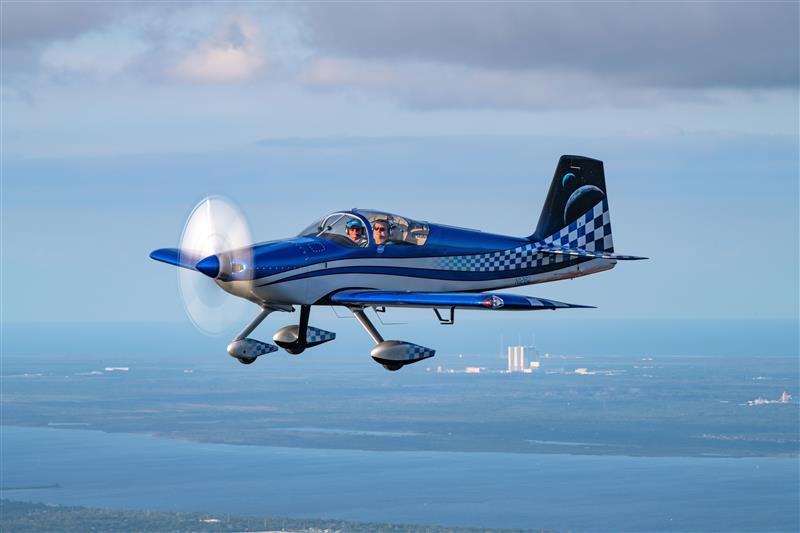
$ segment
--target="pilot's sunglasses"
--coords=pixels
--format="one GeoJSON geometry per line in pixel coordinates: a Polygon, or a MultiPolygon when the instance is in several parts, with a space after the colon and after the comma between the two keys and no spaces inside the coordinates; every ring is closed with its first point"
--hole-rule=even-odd
{"type": "Polygon", "coordinates": [[[382,227],[377,227],[376,226],[375,231],[380,232],[387,232],[387,229],[382,227]]]}

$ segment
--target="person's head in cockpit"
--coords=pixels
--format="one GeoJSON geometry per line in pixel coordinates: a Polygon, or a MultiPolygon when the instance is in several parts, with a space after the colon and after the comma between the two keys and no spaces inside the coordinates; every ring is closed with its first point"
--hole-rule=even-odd
{"type": "Polygon", "coordinates": [[[377,245],[385,244],[387,241],[389,233],[389,226],[388,221],[379,219],[372,223],[373,231],[373,237],[376,244],[377,245]]]}
{"type": "Polygon", "coordinates": [[[363,245],[366,241],[364,234],[363,227],[360,221],[356,220],[350,220],[346,225],[346,232],[351,241],[359,245],[359,246],[363,245]]]}

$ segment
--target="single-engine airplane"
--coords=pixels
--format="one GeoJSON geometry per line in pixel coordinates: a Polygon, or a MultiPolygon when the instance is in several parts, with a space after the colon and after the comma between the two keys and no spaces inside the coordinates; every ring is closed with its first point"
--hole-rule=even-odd
{"type": "Polygon", "coordinates": [[[603,162],[587,157],[564,155],[560,159],[535,231],[524,237],[507,236],[422,221],[373,209],[354,209],[334,212],[312,223],[296,237],[261,243],[237,242],[230,235],[244,223],[234,215],[219,223],[213,220],[214,203],[209,200],[198,205],[186,225],[179,249],[158,249],[149,254],[152,259],[180,267],[213,279],[224,291],[257,304],[262,312],[226,347],[229,354],[244,364],[252,364],[258,357],[283,348],[292,355],[335,339],[335,333],[309,326],[310,307],[322,305],[347,307],[375,343],[370,356],[390,372],[434,356],[435,350],[405,341],[384,339],[366,315],[367,307],[381,313],[388,307],[432,308],[442,324],[453,324],[456,308],[495,311],[551,310],[589,307],[522,295],[492,292],[499,289],[572,278],[609,270],[619,261],[645,258],[614,253],[603,162]],[[293,312],[297,305],[300,309],[298,324],[280,328],[273,337],[274,345],[248,337],[272,311],[293,312]]]}

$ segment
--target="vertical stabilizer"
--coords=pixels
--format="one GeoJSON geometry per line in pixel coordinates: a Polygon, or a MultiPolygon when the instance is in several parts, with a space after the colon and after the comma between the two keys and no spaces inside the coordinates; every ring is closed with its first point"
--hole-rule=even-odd
{"type": "Polygon", "coordinates": [[[563,155],[560,159],[535,231],[529,238],[538,241],[545,241],[549,244],[599,251],[613,252],[606,186],[602,161],[580,156],[563,155]]]}

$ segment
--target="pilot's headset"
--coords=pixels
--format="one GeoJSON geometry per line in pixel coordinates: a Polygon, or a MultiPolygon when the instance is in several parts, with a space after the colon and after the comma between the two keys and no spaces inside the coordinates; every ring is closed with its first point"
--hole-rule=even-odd
{"type": "Polygon", "coordinates": [[[352,219],[346,223],[346,227],[347,229],[351,229],[356,228],[363,231],[363,225],[360,221],[356,219],[352,219]]]}

